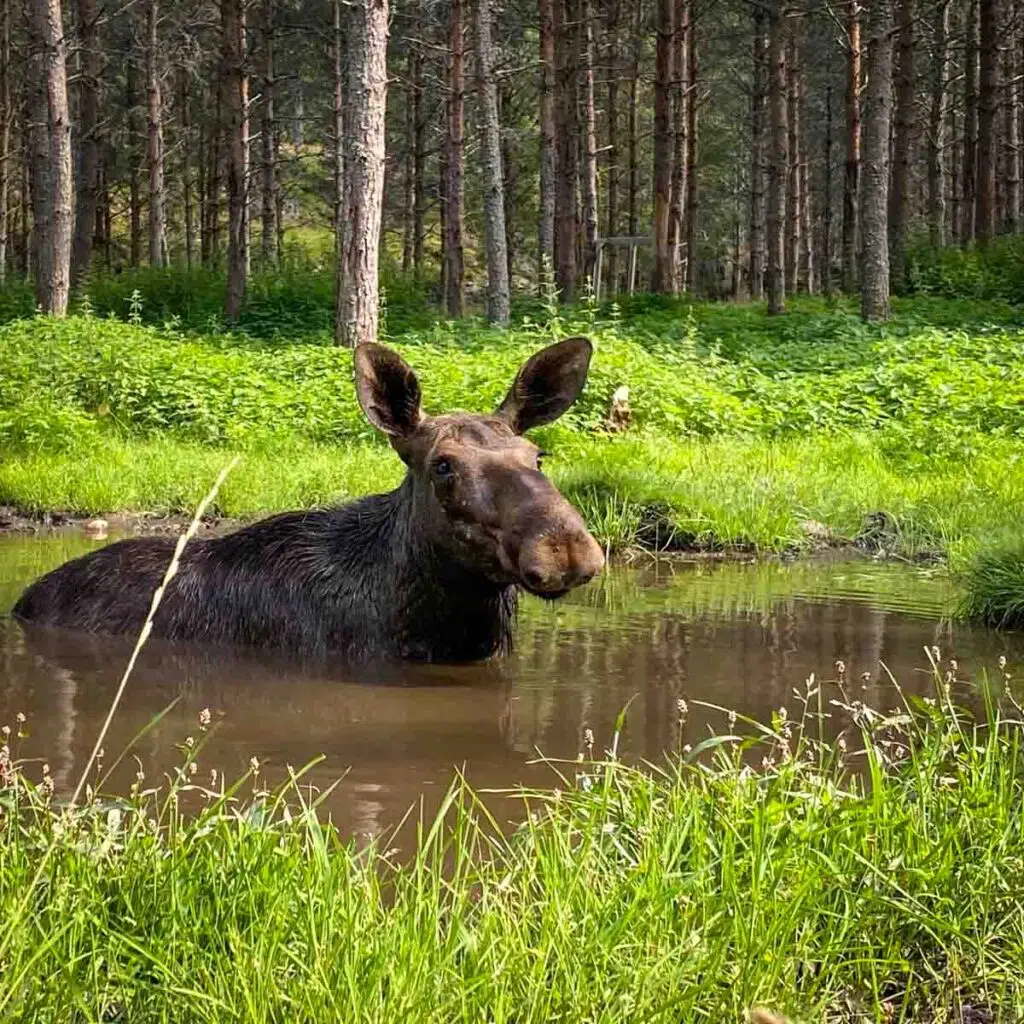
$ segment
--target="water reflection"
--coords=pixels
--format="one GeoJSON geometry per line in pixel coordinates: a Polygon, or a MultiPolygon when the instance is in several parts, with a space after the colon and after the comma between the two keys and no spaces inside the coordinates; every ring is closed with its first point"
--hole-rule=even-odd
{"type": "MultiPolygon", "coordinates": [[[[954,625],[941,617],[951,598],[948,580],[904,568],[847,562],[828,565],[654,566],[613,570],[604,582],[556,606],[532,602],[525,607],[513,656],[487,665],[430,667],[399,665],[352,672],[335,663],[308,663],[252,652],[149,642],[140,661],[106,745],[109,759],[176,697],[180,703],[142,738],[135,752],[150,779],[180,763],[179,746],[196,733],[199,710],[209,706],[218,724],[199,764],[203,778],[215,767],[232,778],[258,756],[272,779],[322,753],[327,757],[309,776],[318,787],[344,776],[327,803],[334,819],[347,830],[375,833],[399,820],[412,803],[435,807],[457,767],[479,788],[552,782],[550,767],[528,763],[538,753],[571,760],[581,748],[584,729],[593,729],[599,747],[610,743],[617,715],[630,704],[620,747],[627,755],[654,759],[683,743],[697,743],[724,717],[695,703],[704,700],[765,721],[811,673],[832,679],[837,660],[845,662],[853,695],[877,707],[892,705],[888,670],[911,692],[930,692],[923,647],[937,644],[969,677],[1004,654],[1017,660],[1021,640],[954,625]],[[680,736],[676,706],[683,697],[691,712],[680,736]]],[[[70,789],[87,757],[131,650],[131,641],[24,628],[0,618],[0,722],[11,722],[19,710],[28,716],[30,733],[20,753],[48,761],[59,790],[70,789]]],[[[9,604],[29,577],[68,555],[67,542],[35,542],[31,548],[0,542],[0,599],[9,604]]],[[[129,786],[139,765],[128,759],[112,779],[116,788],[129,786]]]]}

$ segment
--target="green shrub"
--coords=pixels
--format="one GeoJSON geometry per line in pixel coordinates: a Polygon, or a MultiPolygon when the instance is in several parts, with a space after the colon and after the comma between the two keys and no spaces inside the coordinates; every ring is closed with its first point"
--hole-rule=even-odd
{"type": "Polygon", "coordinates": [[[1005,534],[985,543],[978,549],[962,574],[964,597],[960,610],[962,615],[983,625],[999,628],[1024,628],[1024,535],[1005,534]]]}

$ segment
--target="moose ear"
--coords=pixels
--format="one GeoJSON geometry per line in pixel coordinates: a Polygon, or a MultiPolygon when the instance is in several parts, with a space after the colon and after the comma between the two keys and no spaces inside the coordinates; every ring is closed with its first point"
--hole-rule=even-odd
{"type": "Polygon", "coordinates": [[[420,387],[414,372],[398,354],[377,343],[363,343],[354,349],[355,388],[359,404],[370,423],[392,438],[403,438],[412,433],[423,419],[420,387]]]}
{"type": "Polygon", "coordinates": [[[591,342],[587,338],[579,336],[566,339],[537,352],[521,367],[511,388],[496,413],[506,420],[517,433],[521,434],[532,428],[552,422],[564,414],[578,398],[585,384],[593,349],[591,342]]]}

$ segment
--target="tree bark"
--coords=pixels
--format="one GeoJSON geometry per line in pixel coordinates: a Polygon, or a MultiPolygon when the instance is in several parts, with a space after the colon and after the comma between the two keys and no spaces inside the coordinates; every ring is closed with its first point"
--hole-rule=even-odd
{"type": "Polygon", "coordinates": [[[277,173],[275,143],[276,135],[275,104],[276,78],[275,57],[276,13],[276,0],[263,0],[260,79],[261,77],[261,160],[262,168],[261,211],[261,259],[264,266],[273,266],[277,264],[277,173]]]}
{"type": "Polygon", "coordinates": [[[30,8],[31,51],[37,104],[33,132],[36,137],[34,148],[36,163],[33,177],[34,227],[36,238],[35,290],[37,303],[45,314],[66,316],[69,295],[72,230],[72,190],[71,129],[67,96],[66,51],[60,0],[32,0],[30,8]]]}
{"type": "Polygon", "coordinates": [[[861,11],[860,0],[849,0],[847,11],[847,72],[846,95],[846,157],[843,208],[842,258],[842,290],[849,294],[857,289],[857,259],[860,205],[861,124],[860,97],[862,84],[861,63],[861,11]]]}
{"type": "Polygon", "coordinates": [[[484,215],[488,279],[487,316],[493,322],[506,325],[510,316],[510,286],[508,269],[504,185],[501,154],[501,136],[497,91],[492,68],[491,15],[489,0],[473,0],[476,50],[476,66],[482,117],[482,145],[484,188],[484,215]]]}
{"type": "Polygon", "coordinates": [[[227,162],[227,181],[229,228],[227,259],[227,285],[225,299],[225,315],[229,321],[236,322],[240,315],[246,289],[248,247],[247,202],[248,160],[248,78],[245,65],[245,33],[243,0],[221,0],[222,38],[223,49],[227,162]]]}
{"type": "Polygon", "coordinates": [[[331,51],[333,70],[333,122],[332,155],[334,214],[334,233],[336,272],[336,295],[341,296],[345,285],[346,253],[345,146],[345,108],[344,104],[345,88],[343,0],[332,0],[333,28],[331,51]]]}
{"type": "Polygon", "coordinates": [[[629,102],[627,118],[628,126],[628,181],[627,204],[628,232],[630,236],[636,236],[639,231],[639,140],[638,117],[641,51],[642,3],[637,0],[634,6],[633,45],[632,63],[630,73],[629,102]]]}
{"type": "Polygon", "coordinates": [[[0,0],[0,287],[6,282],[9,256],[10,214],[9,200],[10,190],[10,170],[12,158],[11,141],[13,113],[11,101],[10,74],[11,48],[11,0],[0,0]]]}
{"type": "Polygon", "coordinates": [[[801,243],[800,148],[799,143],[800,135],[799,78],[801,73],[797,43],[794,37],[799,28],[793,27],[788,34],[787,45],[788,54],[787,71],[788,172],[787,207],[786,272],[787,294],[796,294],[799,289],[799,256],[801,243]]]}
{"type": "MultiPolygon", "coordinates": [[[[1009,31],[1009,43],[1004,52],[1004,92],[1003,105],[1004,123],[1002,157],[1002,193],[1003,197],[1002,230],[1008,233],[1015,233],[1019,230],[1021,207],[1020,148],[1020,83],[1017,78],[1018,64],[1020,57],[1021,37],[1019,24],[1011,24],[1009,31]]],[[[1015,13],[1011,12],[1010,17],[1014,19],[1015,13]]]]}
{"type": "Polygon", "coordinates": [[[764,298],[764,282],[766,257],[765,248],[766,186],[765,133],[767,86],[767,43],[765,35],[765,9],[759,2],[753,6],[753,63],[751,105],[751,169],[749,247],[750,252],[749,275],[750,298],[756,301],[764,298]]]}
{"type": "Polygon", "coordinates": [[[889,313],[889,288],[888,205],[890,132],[892,113],[892,52],[891,35],[893,27],[892,0],[872,0],[869,10],[868,73],[864,113],[864,161],[862,227],[863,232],[861,313],[865,320],[887,320],[889,313]]]}
{"type": "Polygon", "coordinates": [[[769,148],[769,180],[767,214],[768,267],[767,272],[768,314],[777,315],[785,312],[785,236],[788,159],[786,84],[786,21],[787,13],[784,0],[771,0],[769,8],[769,46],[768,61],[769,73],[768,96],[770,123],[769,148]]]}
{"type": "Polygon", "coordinates": [[[186,268],[191,269],[194,261],[195,249],[194,198],[193,193],[194,183],[192,173],[192,130],[188,75],[187,69],[182,65],[179,69],[179,102],[181,126],[184,250],[186,268]]]}
{"type": "Polygon", "coordinates": [[[563,0],[539,0],[540,86],[540,140],[538,244],[538,281],[543,282],[546,260],[554,265],[556,185],[555,180],[556,166],[555,71],[555,5],[563,0]]]}
{"type": "Polygon", "coordinates": [[[593,0],[581,0],[580,26],[582,74],[580,81],[583,118],[583,148],[582,189],[584,234],[583,269],[584,278],[594,285],[599,227],[598,215],[597,135],[594,84],[594,68],[593,0]]]}
{"type": "Polygon", "coordinates": [[[651,289],[656,293],[670,293],[673,287],[673,254],[670,237],[672,158],[671,96],[673,73],[673,38],[675,30],[675,0],[657,0],[657,23],[654,107],[654,220],[653,224],[654,244],[654,270],[651,289]]]}
{"type": "Polygon", "coordinates": [[[130,267],[135,270],[141,263],[142,255],[142,211],[141,190],[139,176],[140,150],[140,132],[138,110],[138,80],[137,47],[133,45],[126,71],[126,93],[129,175],[130,267]]]}
{"type": "MultiPolygon", "coordinates": [[[[418,42],[414,48],[415,58],[413,74],[413,97],[414,147],[413,166],[413,269],[416,280],[422,280],[424,266],[426,199],[425,165],[426,161],[426,117],[424,111],[424,59],[421,47],[418,42]]],[[[418,35],[422,37],[422,18],[417,23],[418,35]]]]}
{"type": "Polygon", "coordinates": [[[572,302],[576,296],[577,182],[579,168],[577,143],[579,138],[577,92],[578,51],[574,31],[578,14],[575,0],[555,0],[555,34],[556,68],[555,114],[557,155],[555,193],[555,283],[563,302],[572,302]]]}
{"type": "Polygon", "coordinates": [[[413,267],[414,225],[414,198],[415,100],[415,79],[416,43],[410,39],[407,44],[404,102],[403,174],[402,231],[402,276],[410,276],[413,267]]]}
{"type": "Polygon", "coordinates": [[[932,247],[937,248],[945,245],[945,230],[946,212],[944,179],[949,51],[949,20],[950,0],[937,0],[932,27],[931,89],[927,143],[928,212],[929,240],[932,247]]]}
{"type": "Polygon", "coordinates": [[[813,225],[813,198],[811,190],[809,147],[808,142],[808,126],[806,113],[805,80],[802,74],[797,78],[797,107],[800,112],[801,129],[798,135],[799,159],[798,164],[800,179],[799,192],[800,206],[799,211],[800,231],[799,270],[806,293],[811,294],[815,292],[814,274],[815,253],[813,225]]]}
{"type": "Polygon", "coordinates": [[[350,10],[348,96],[346,115],[346,203],[350,234],[345,256],[346,264],[345,286],[339,298],[336,331],[338,343],[353,346],[377,339],[379,312],[378,259],[384,187],[385,157],[385,122],[387,79],[386,59],[389,11],[388,0],[357,0],[350,10]]]}
{"type": "MultiPolygon", "coordinates": [[[[606,32],[608,43],[607,117],[606,176],[607,193],[606,210],[606,236],[615,237],[618,233],[619,218],[620,152],[618,141],[619,122],[618,117],[619,98],[618,94],[620,63],[619,15],[620,11],[620,0],[609,0],[607,11],[606,32]]],[[[607,275],[612,293],[617,290],[618,272],[618,257],[617,246],[610,246],[604,251],[607,262],[607,275]]]]}
{"type": "Polygon", "coordinates": [[[980,72],[976,204],[976,233],[980,245],[988,244],[996,235],[995,173],[996,167],[996,119],[999,101],[999,71],[998,12],[996,0],[980,0],[980,72]]]}
{"type": "Polygon", "coordinates": [[[696,46],[696,30],[691,13],[691,22],[687,36],[688,71],[686,104],[687,116],[687,178],[686,223],[686,247],[687,289],[692,295],[696,295],[698,286],[698,275],[697,231],[699,202],[699,180],[697,171],[698,153],[698,58],[696,46]]]}
{"type": "Polygon", "coordinates": [[[516,226],[517,197],[519,188],[519,168],[518,155],[513,132],[508,126],[512,116],[512,88],[507,76],[502,82],[498,90],[499,112],[499,126],[505,126],[500,130],[501,142],[501,159],[503,178],[504,214],[505,222],[507,277],[511,290],[518,237],[516,226]]]}
{"type": "Polygon", "coordinates": [[[81,65],[78,80],[78,133],[79,137],[75,220],[71,259],[71,279],[76,284],[84,278],[89,270],[99,195],[98,187],[99,155],[98,141],[100,53],[97,29],[98,18],[97,0],[76,0],[75,9],[81,65]]]}
{"type": "Polygon", "coordinates": [[[457,318],[463,316],[464,293],[464,251],[463,246],[464,190],[465,79],[464,70],[464,0],[450,0],[448,129],[447,146],[448,155],[447,202],[445,251],[446,265],[446,308],[450,317],[457,318]]]}
{"type": "Polygon", "coordinates": [[[149,262],[152,267],[162,267],[165,262],[166,238],[164,173],[163,109],[158,50],[158,0],[149,0],[147,7],[147,34],[146,57],[147,92],[147,157],[149,177],[149,262]]]}
{"type": "Polygon", "coordinates": [[[689,61],[690,0],[675,0],[675,15],[672,52],[672,137],[673,145],[670,214],[669,243],[672,248],[673,291],[682,291],[686,284],[686,261],[684,251],[687,235],[686,209],[688,161],[688,119],[689,95],[687,91],[689,76],[689,61]]]}
{"type": "Polygon", "coordinates": [[[833,294],[832,261],[832,218],[833,205],[832,201],[833,181],[833,97],[832,84],[826,87],[825,126],[823,172],[824,176],[822,210],[821,257],[819,263],[819,277],[823,294],[830,298],[833,294]]]}
{"type": "Polygon", "coordinates": [[[975,240],[976,232],[979,108],[979,94],[978,26],[979,5],[978,0],[970,0],[965,31],[964,64],[964,105],[963,126],[960,242],[966,246],[975,240]]]}
{"type": "Polygon", "coordinates": [[[896,294],[904,290],[906,275],[906,254],[905,247],[909,218],[909,192],[915,137],[915,88],[916,84],[914,60],[915,36],[915,0],[900,0],[898,12],[898,39],[897,96],[893,142],[893,163],[888,213],[891,285],[896,294]]]}

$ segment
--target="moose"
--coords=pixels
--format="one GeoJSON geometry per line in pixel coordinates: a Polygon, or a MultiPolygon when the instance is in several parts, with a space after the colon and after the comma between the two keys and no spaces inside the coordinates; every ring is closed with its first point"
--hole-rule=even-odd
{"type": "MultiPolygon", "coordinates": [[[[276,649],[306,656],[334,655],[352,663],[394,658],[431,662],[482,661],[509,650],[519,589],[552,601],[592,579],[603,568],[604,554],[578,513],[542,472],[540,449],[523,435],[564,415],[584,389],[593,350],[588,338],[572,337],[538,351],[521,366],[508,393],[493,414],[425,414],[417,375],[397,353],[378,343],[364,343],[354,350],[355,390],[364,415],[386,438],[408,469],[398,489],[333,507],[279,514],[219,537],[194,541],[183,552],[179,569],[167,588],[152,624],[153,635],[172,640],[276,649]]],[[[15,618],[31,624],[110,634],[138,633],[175,548],[171,538],[146,537],[119,541],[63,564],[27,587],[12,611],[15,618]]]]}

